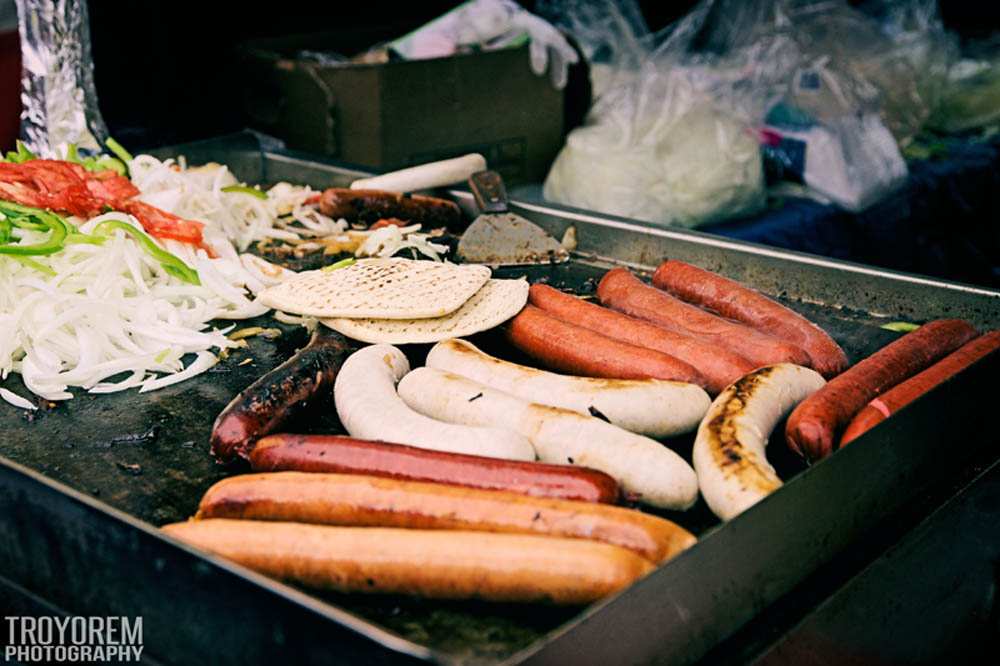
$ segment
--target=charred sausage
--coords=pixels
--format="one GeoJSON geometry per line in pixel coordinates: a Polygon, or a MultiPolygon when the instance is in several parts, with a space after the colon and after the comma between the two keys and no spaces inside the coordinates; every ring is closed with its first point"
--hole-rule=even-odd
{"type": "Polygon", "coordinates": [[[302,413],[331,394],[337,374],[351,348],[345,337],[333,332],[318,329],[308,344],[279,366],[261,377],[238,395],[224,408],[215,421],[210,438],[211,451],[220,463],[229,463],[240,457],[247,458],[252,446],[257,439],[278,429],[295,415],[302,413]]]}
{"type": "Polygon", "coordinates": [[[453,229],[458,227],[461,220],[461,211],[453,201],[428,196],[404,194],[379,190],[355,190],[344,188],[329,188],[322,193],[319,203],[320,211],[326,216],[371,224],[385,218],[399,218],[413,224],[421,224],[427,227],[435,227],[446,226],[453,229]]]}

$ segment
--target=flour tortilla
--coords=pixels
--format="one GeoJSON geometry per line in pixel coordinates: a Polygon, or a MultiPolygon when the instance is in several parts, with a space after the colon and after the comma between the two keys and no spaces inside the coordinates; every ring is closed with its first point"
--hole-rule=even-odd
{"type": "Polygon", "coordinates": [[[309,271],[262,291],[257,300],[268,307],[295,314],[324,318],[336,317],[390,319],[416,319],[442,317],[459,309],[490,279],[490,268],[477,265],[458,265],[396,258],[380,259],[361,260],[350,266],[330,271],[309,271]]]}
{"type": "Polygon", "coordinates": [[[529,285],[526,280],[505,280],[491,279],[464,305],[453,313],[440,318],[404,320],[334,318],[321,320],[325,325],[353,339],[368,343],[401,344],[432,343],[448,339],[468,336],[497,326],[516,315],[527,302],[529,285]]]}

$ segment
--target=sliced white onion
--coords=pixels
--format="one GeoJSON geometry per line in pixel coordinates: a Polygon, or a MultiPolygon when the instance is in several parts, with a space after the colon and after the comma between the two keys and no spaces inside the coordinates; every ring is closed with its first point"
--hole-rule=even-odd
{"type": "Polygon", "coordinates": [[[25,398],[5,388],[0,388],[0,398],[15,407],[28,410],[36,410],[37,406],[25,398]]]}
{"type": "Polygon", "coordinates": [[[213,354],[209,352],[199,352],[193,362],[182,371],[164,376],[159,378],[145,381],[139,391],[139,394],[156,390],[187,380],[204,372],[216,365],[219,359],[213,354]]]}

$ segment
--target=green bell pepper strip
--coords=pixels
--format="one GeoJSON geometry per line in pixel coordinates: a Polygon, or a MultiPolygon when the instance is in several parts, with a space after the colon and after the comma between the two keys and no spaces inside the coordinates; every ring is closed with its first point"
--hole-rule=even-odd
{"type": "Polygon", "coordinates": [[[126,165],[134,159],[132,155],[120,144],[112,138],[109,137],[105,142],[105,145],[111,150],[114,155],[126,165]]]}
{"type": "Polygon", "coordinates": [[[116,172],[119,176],[128,177],[128,169],[125,163],[118,159],[108,156],[101,156],[96,161],[92,170],[96,171],[109,170],[116,172]]]}
{"type": "Polygon", "coordinates": [[[66,239],[66,244],[81,244],[102,245],[106,241],[106,237],[71,232],[66,239]]]}
{"type": "Polygon", "coordinates": [[[254,196],[259,199],[265,200],[268,198],[266,193],[255,188],[242,185],[232,185],[221,188],[221,192],[232,193],[241,193],[254,196]]]}
{"type": "Polygon", "coordinates": [[[121,230],[134,239],[147,253],[160,262],[165,272],[186,282],[196,285],[201,284],[197,271],[189,267],[178,257],[163,249],[146,234],[127,223],[115,220],[108,220],[98,224],[94,229],[94,233],[101,233],[105,230],[121,230]]]}
{"type": "MultiPolygon", "coordinates": [[[[23,245],[8,243],[0,245],[0,254],[25,256],[53,254],[63,249],[66,238],[69,234],[69,226],[59,216],[45,211],[2,202],[0,206],[0,212],[7,214],[12,210],[16,213],[22,213],[15,219],[6,218],[11,225],[23,226],[23,217],[29,215],[39,220],[40,222],[50,234],[46,240],[40,243],[28,245],[23,245]]],[[[34,225],[39,223],[28,223],[34,225]]]]}
{"type": "Polygon", "coordinates": [[[356,263],[356,258],[347,258],[324,267],[319,270],[327,272],[347,267],[356,263]]]}
{"type": "Polygon", "coordinates": [[[48,225],[31,221],[30,217],[24,216],[10,216],[8,218],[12,226],[29,230],[43,232],[49,229],[48,225]]]}
{"type": "Polygon", "coordinates": [[[6,155],[6,161],[17,163],[22,163],[33,159],[37,159],[37,156],[30,151],[20,140],[16,140],[16,151],[9,151],[6,155]]]}
{"type": "Polygon", "coordinates": [[[906,322],[891,322],[880,326],[880,328],[896,332],[909,332],[921,327],[917,324],[906,322]]]}
{"type": "Polygon", "coordinates": [[[24,265],[51,277],[55,277],[57,273],[49,267],[43,265],[27,256],[11,255],[10,258],[24,265]]]}

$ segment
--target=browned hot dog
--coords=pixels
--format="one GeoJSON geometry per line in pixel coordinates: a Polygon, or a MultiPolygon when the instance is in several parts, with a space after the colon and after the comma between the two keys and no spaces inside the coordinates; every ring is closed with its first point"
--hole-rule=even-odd
{"type": "Polygon", "coordinates": [[[671,330],[735,352],[746,358],[757,367],[786,362],[807,366],[810,360],[808,354],[799,347],[743,325],[709,313],[644,283],[626,269],[616,268],[605,274],[598,286],[597,295],[603,304],[632,316],[647,320],[671,330]]]}
{"type": "Polygon", "coordinates": [[[584,376],[623,379],[640,379],[647,378],[680,381],[706,387],[708,381],[693,366],[663,352],[626,343],[550,316],[531,304],[527,306],[506,325],[507,338],[515,347],[549,368],[584,376]]]}
{"type": "Polygon", "coordinates": [[[228,518],[298,522],[361,527],[388,527],[521,533],[596,540],[630,549],[655,563],[668,559],[696,542],[693,535],[670,521],[626,508],[567,500],[534,498],[515,493],[356,475],[288,472],[235,476],[217,483],[206,492],[200,503],[197,518],[228,518]]]}
{"type": "Polygon", "coordinates": [[[755,329],[799,346],[809,355],[812,367],[827,379],[843,371],[849,365],[845,353],[827,333],[804,317],[758,292],[730,279],[678,260],[668,260],[659,266],[652,278],[653,286],[667,291],[685,301],[705,308],[755,329]]]}
{"type": "Polygon", "coordinates": [[[932,321],[894,341],[833,379],[797,406],[788,419],[786,426],[786,442],[792,450],[813,460],[823,458],[832,452],[837,435],[850,419],[870,401],[888,389],[934,363],[976,336],[976,330],[965,321],[951,319],[932,321]]]}
{"type": "Polygon", "coordinates": [[[847,444],[936,386],[1000,348],[1000,331],[992,331],[972,340],[933,365],[895,386],[873,400],[858,412],[850,422],[841,437],[840,446],[847,444]]]}
{"type": "Polygon", "coordinates": [[[747,359],[732,351],[702,342],[694,338],[583,300],[543,284],[534,284],[529,291],[529,302],[552,316],[627,343],[667,353],[693,366],[706,378],[708,391],[716,395],[727,386],[754,369],[754,365],[747,359]]]}
{"type": "Polygon", "coordinates": [[[280,471],[324,472],[360,474],[405,480],[443,483],[483,489],[502,490],[533,496],[607,503],[617,502],[619,495],[618,483],[605,473],[581,467],[508,460],[436,451],[397,444],[360,440],[345,436],[276,434],[259,440],[250,455],[251,466],[257,472],[280,471]]]}
{"type": "Polygon", "coordinates": [[[219,462],[228,463],[240,457],[247,458],[252,445],[258,438],[275,431],[295,415],[303,412],[321,400],[330,398],[337,373],[351,348],[345,337],[322,328],[314,334],[309,343],[281,365],[264,375],[240,393],[224,408],[215,421],[210,438],[211,450],[219,462]]]}
{"type": "Polygon", "coordinates": [[[479,599],[508,602],[546,602],[558,604],[587,604],[621,590],[655,568],[649,561],[626,549],[592,541],[530,535],[436,530],[336,527],[291,523],[217,519],[170,524],[162,527],[167,535],[275,578],[315,588],[345,592],[410,594],[442,599],[479,599]]]}
{"type": "Polygon", "coordinates": [[[320,212],[330,217],[339,218],[371,224],[387,218],[399,218],[414,224],[418,223],[430,227],[446,226],[450,228],[456,228],[461,220],[461,212],[457,204],[451,201],[429,196],[405,194],[387,191],[340,188],[329,188],[322,193],[319,203],[320,212]]]}

